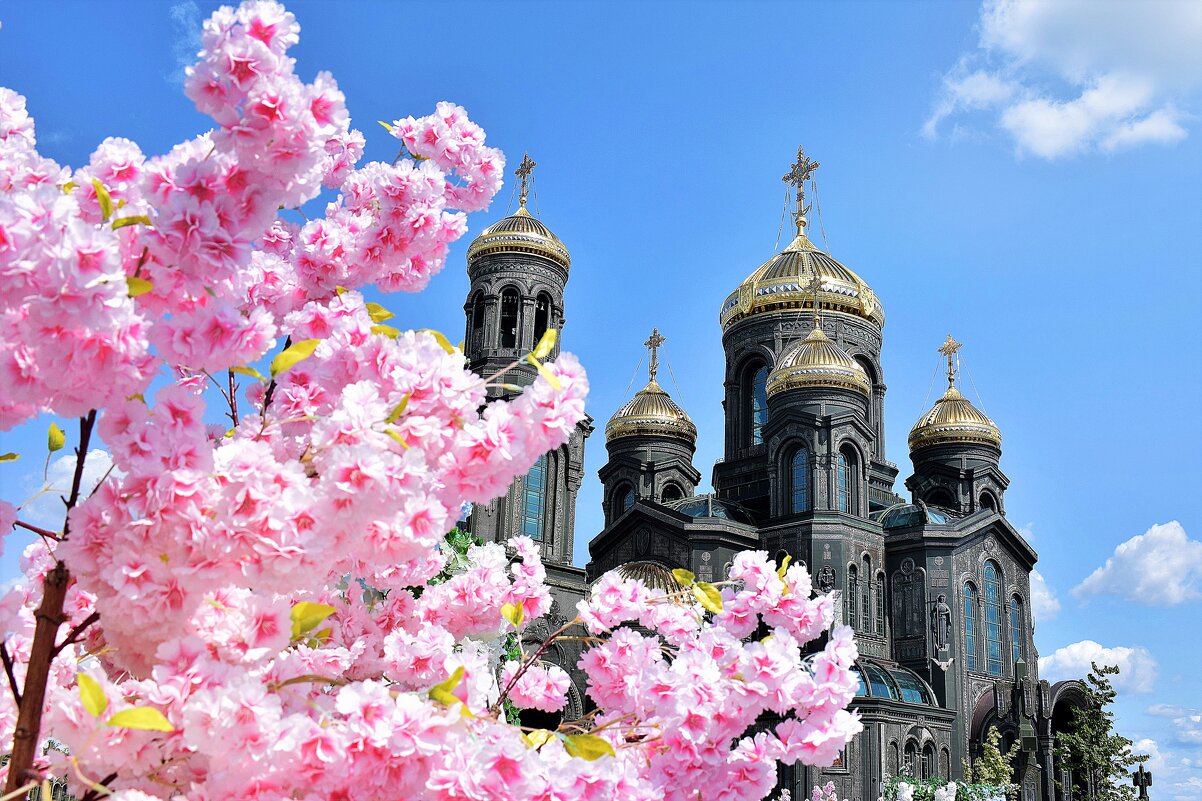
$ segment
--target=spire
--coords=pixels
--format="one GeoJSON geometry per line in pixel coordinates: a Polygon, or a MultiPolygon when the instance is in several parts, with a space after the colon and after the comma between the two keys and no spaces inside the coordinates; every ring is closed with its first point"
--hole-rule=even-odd
{"type": "Polygon", "coordinates": [[[937,351],[947,357],[947,376],[949,385],[949,389],[954,386],[957,370],[955,355],[962,346],[962,344],[954,340],[949,333],[946,340],[937,351]]]}
{"type": "Polygon", "coordinates": [[[804,184],[806,180],[811,180],[811,175],[821,165],[805,155],[803,147],[799,146],[796,161],[791,167],[790,171],[783,176],[782,181],[796,188],[796,207],[794,218],[797,234],[801,235],[804,231],[807,221],[805,215],[810,211],[810,206],[806,204],[804,184]]]}
{"type": "Polygon", "coordinates": [[[650,381],[655,383],[658,367],[658,356],[657,351],[667,339],[658,333],[657,328],[653,328],[652,334],[644,344],[650,351],[649,371],[650,381]]]}
{"type": "Polygon", "coordinates": [[[519,200],[520,207],[524,208],[526,204],[528,196],[528,182],[536,164],[526,152],[521,163],[514,174],[520,178],[521,182],[521,186],[519,200]]]}

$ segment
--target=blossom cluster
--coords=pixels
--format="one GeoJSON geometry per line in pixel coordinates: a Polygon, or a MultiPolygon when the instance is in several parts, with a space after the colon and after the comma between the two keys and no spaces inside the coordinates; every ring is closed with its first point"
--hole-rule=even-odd
{"type": "MultiPolygon", "coordinates": [[[[489,503],[547,452],[564,445],[584,417],[587,376],[570,353],[540,367],[540,377],[514,400],[486,403],[486,384],[439,333],[393,329],[360,289],[417,291],[443,266],[448,244],[466,232],[465,213],[484,208],[499,188],[504,160],[460,107],[440,103],[434,114],[386,125],[403,149],[396,162],[358,165],[365,144],[331,75],[302,82],[287,51],[300,39],[296,19],[278,3],[258,0],[212,14],[185,91],[216,127],[161,156],[147,156],[129,139],[106,139],[84,167],[70,171],[39,155],[23,97],[0,88],[0,429],[46,412],[67,417],[98,410],[94,431],[111,453],[115,470],[68,512],[67,526],[26,549],[23,580],[0,598],[0,625],[17,684],[27,676],[42,582],[51,571],[70,570],[61,653],[52,663],[42,731],[64,745],[34,767],[67,778],[78,797],[100,780],[122,801],[172,798],[483,798],[760,799],[774,786],[777,761],[829,764],[861,724],[846,708],[856,689],[851,629],[834,627],[831,598],[814,595],[805,566],[775,566],[762,551],[740,554],[725,585],[667,592],[610,574],[596,584],[568,634],[592,642],[579,662],[593,714],[555,730],[525,730],[506,721],[507,706],[554,715],[564,710],[573,679],[537,648],[514,658],[510,647],[552,604],[538,545],[525,537],[473,546],[454,560],[444,538],[470,503],[489,503]],[[301,225],[284,211],[316,199],[323,188],[337,194],[301,225]],[[233,426],[216,425],[215,385],[233,426]],[[278,348],[267,376],[250,366],[278,348]],[[779,722],[753,735],[747,731],[768,716],[779,722]]],[[[0,740],[11,742],[18,710],[12,696],[0,696],[0,740]]],[[[0,500],[0,533],[7,533],[21,511],[0,500]]]]}

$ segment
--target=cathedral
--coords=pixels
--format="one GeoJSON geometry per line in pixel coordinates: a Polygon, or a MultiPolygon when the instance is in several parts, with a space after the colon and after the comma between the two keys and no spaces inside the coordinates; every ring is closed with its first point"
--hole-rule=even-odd
{"type": "MultiPolygon", "coordinates": [[[[1080,682],[1042,682],[1032,635],[1030,575],[1038,556],[1005,516],[1005,492],[1010,481],[1000,467],[1002,432],[957,389],[957,343],[949,336],[939,351],[947,358],[946,391],[911,429],[908,440],[913,472],[903,481],[908,498],[894,491],[899,469],[884,453],[885,376],[880,356],[886,313],[865,279],[813,244],[807,236],[806,186],[818,165],[800,151],[785,180],[796,189],[795,238],[738,284],[719,308],[724,355],[724,456],[713,466],[712,493],[697,493],[702,474],[693,463],[698,432],[693,422],[657,381],[659,331],[651,331],[648,383],[610,417],[603,432],[609,459],[602,468],[604,529],[591,538],[586,568],[572,565],[576,497],[584,479],[585,442],[594,430],[591,419],[581,421],[567,445],[545,455],[497,501],[473,509],[466,526],[485,542],[525,533],[540,544],[555,602],[550,614],[526,627],[525,645],[535,645],[566,621],[592,581],[610,569],[674,591],[671,569],[685,568],[704,581],[721,581],[737,551],[753,549],[806,564],[819,591],[838,591],[840,620],[856,630],[860,687],[852,708],[858,709],[865,727],[830,768],[781,767],[780,787],[807,798],[811,787],[833,781],[841,799],[871,801],[889,776],[963,778],[962,762],[978,755],[991,726],[1016,753],[1013,780],[1023,801],[1070,801],[1075,777],[1055,765],[1054,741],[1084,697],[1080,682]]],[[[548,329],[561,330],[571,261],[568,249],[526,206],[533,161],[526,157],[516,173],[522,182],[518,210],[480,232],[468,249],[465,354],[470,368],[486,378],[510,367],[490,397],[507,397],[538,375],[523,359],[548,329]]],[[[579,643],[555,642],[546,655],[574,677],[563,717],[572,720],[587,711],[590,703],[577,670],[579,643]]]]}

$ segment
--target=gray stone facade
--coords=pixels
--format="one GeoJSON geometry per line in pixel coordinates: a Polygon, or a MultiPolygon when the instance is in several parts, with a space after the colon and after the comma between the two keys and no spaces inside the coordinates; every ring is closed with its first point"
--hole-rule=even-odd
{"type": "MultiPolygon", "coordinates": [[[[825,308],[820,330],[868,375],[868,393],[833,386],[796,388],[757,400],[755,382],[814,327],[796,291],[772,307],[732,318],[733,300],[723,308],[725,453],[713,469],[714,495],[696,495],[700,478],[691,441],[670,435],[620,436],[607,443],[609,459],[601,471],[605,526],[589,543],[590,561],[585,571],[571,565],[575,504],[591,420],[580,425],[569,444],[547,456],[546,481],[540,480],[543,548],[557,609],[526,634],[537,641],[560,625],[591,582],[608,570],[639,561],[692,570],[700,580],[721,581],[738,551],[756,549],[806,563],[819,588],[839,591],[841,620],[856,629],[863,689],[854,703],[866,726],[833,768],[782,768],[781,785],[804,799],[813,785],[834,781],[839,797],[857,801],[877,799],[880,781],[907,769],[919,776],[962,777],[962,760],[977,755],[990,726],[999,726],[1005,743],[1019,749],[1015,775],[1023,801],[1061,801],[1052,744],[1083,696],[1076,681],[1050,686],[1039,679],[1032,633],[1030,575],[1038,556],[1005,517],[1006,476],[1000,471],[1000,448],[974,442],[943,442],[913,451],[914,473],[905,480],[909,503],[893,491],[899,469],[885,457],[884,435],[885,387],[881,357],[883,312],[857,313],[851,305],[825,308]]],[[[537,253],[494,252],[469,258],[466,353],[471,368],[488,377],[530,352],[541,324],[563,329],[567,267],[537,253]]],[[[484,540],[497,541],[524,530],[530,498],[527,478],[517,480],[503,498],[473,512],[467,525],[484,540]]],[[[579,648],[555,646],[549,657],[574,674],[569,718],[590,707],[582,679],[575,671],[579,648]]],[[[506,381],[522,386],[533,380],[535,370],[525,365],[506,373],[506,381]]],[[[512,394],[496,387],[492,398],[512,394]]]]}

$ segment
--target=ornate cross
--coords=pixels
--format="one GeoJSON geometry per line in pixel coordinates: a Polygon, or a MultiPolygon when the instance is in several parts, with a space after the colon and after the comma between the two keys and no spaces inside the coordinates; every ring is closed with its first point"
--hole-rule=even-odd
{"type": "Polygon", "coordinates": [[[819,293],[822,289],[823,283],[816,269],[804,288],[812,294],[813,326],[814,330],[820,330],[819,293]]]}
{"type": "Polygon", "coordinates": [[[658,360],[657,349],[662,346],[667,339],[658,333],[658,329],[654,328],[651,335],[644,345],[649,348],[651,353],[649,366],[650,380],[655,381],[658,368],[658,360]]]}
{"type": "Polygon", "coordinates": [[[521,207],[525,207],[528,195],[528,180],[531,175],[536,164],[526,152],[520,165],[515,171],[515,175],[521,179],[521,187],[519,201],[521,207]]]}
{"type": "Polygon", "coordinates": [[[954,340],[949,333],[945,342],[937,351],[946,356],[948,361],[947,374],[949,383],[949,387],[954,385],[955,376],[956,372],[954,359],[955,355],[962,346],[962,344],[954,340]]]}
{"type": "Polygon", "coordinates": [[[1138,771],[1132,774],[1132,780],[1133,786],[1137,787],[1139,791],[1139,799],[1149,799],[1147,788],[1152,785],[1152,774],[1144,769],[1144,765],[1141,763],[1138,771]]]}
{"type": "Polygon", "coordinates": [[[805,217],[811,207],[805,204],[805,197],[804,182],[811,179],[811,174],[821,165],[805,155],[803,148],[799,145],[796,161],[782,179],[786,183],[796,187],[796,209],[794,217],[798,234],[802,232],[806,224],[805,217]]]}

